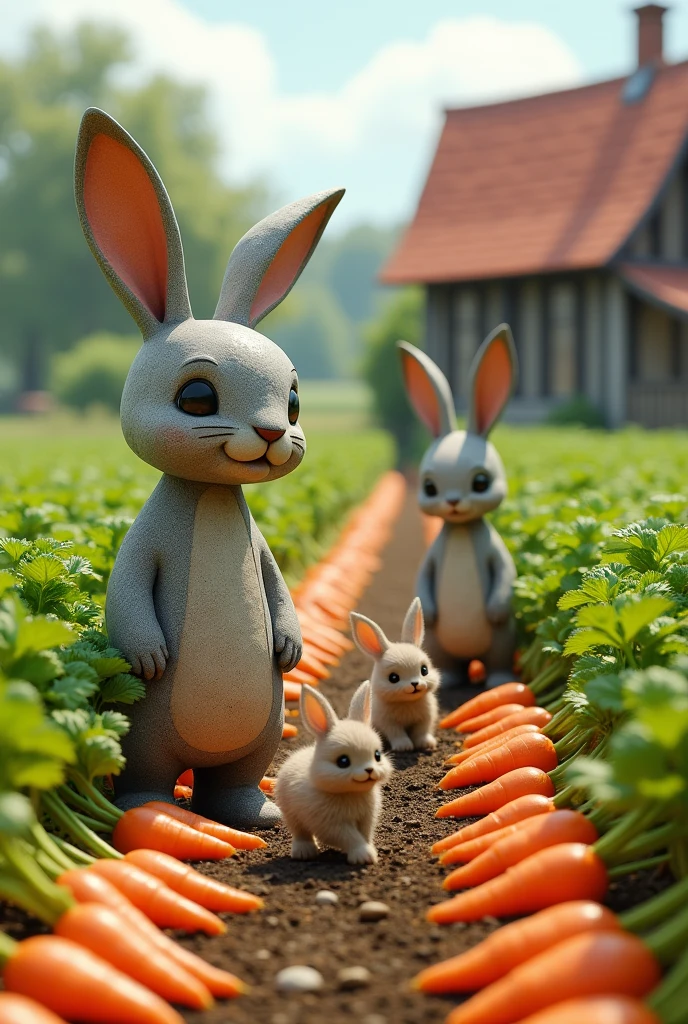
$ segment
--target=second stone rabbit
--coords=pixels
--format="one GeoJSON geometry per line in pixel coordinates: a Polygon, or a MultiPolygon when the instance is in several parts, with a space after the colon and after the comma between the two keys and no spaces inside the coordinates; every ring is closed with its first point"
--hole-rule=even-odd
{"type": "Polygon", "coordinates": [[[438,712],[436,692],[439,687],[439,675],[422,647],[424,636],[424,620],[420,599],[416,596],[410,606],[403,624],[400,643],[391,643],[380,627],[373,621],[357,613],[350,614],[353,639],[361,651],[374,659],[370,680],[372,703],[372,725],[388,742],[393,751],[409,751],[415,749],[434,749],[437,744],[435,734],[438,712]]]}

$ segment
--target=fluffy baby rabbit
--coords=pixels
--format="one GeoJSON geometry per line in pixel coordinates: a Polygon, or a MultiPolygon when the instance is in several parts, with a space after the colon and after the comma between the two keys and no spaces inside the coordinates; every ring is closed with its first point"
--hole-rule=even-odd
{"type": "Polygon", "coordinates": [[[370,687],[364,682],[353,695],[347,719],[339,720],[327,698],[306,684],[302,687],[300,705],[302,721],[315,737],[315,744],[296,750],[286,761],[278,773],[274,796],[292,837],[292,858],[307,859],[317,856],[320,847],[331,847],[345,852],[350,864],[377,863],[377,852],[372,842],[382,803],[381,785],[390,777],[392,765],[381,749],[381,738],[370,725],[370,687]]]}
{"type": "Polygon", "coordinates": [[[424,635],[424,618],[420,600],[417,596],[411,604],[404,620],[400,643],[391,643],[377,624],[356,612],[350,615],[353,639],[361,651],[375,660],[370,679],[372,699],[372,725],[388,742],[393,751],[407,751],[415,749],[433,749],[438,745],[434,735],[438,714],[436,692],[439,686],[439,676],[422,647],[424,635]]]}

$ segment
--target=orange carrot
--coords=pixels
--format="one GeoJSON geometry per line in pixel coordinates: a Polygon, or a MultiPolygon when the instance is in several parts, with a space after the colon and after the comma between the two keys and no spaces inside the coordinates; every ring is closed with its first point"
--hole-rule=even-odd
{"type": "Polygon", "coordinates": [[[175,800],[191,799],[193,792],[192,787],[176,784],[174,790],[174,796],[175,800]]]}
{"type": "Polygon", "coordinates": [[[35,998],[55,1013],[71,1021],[89,1024],[183,1024],[182,1017],[158,996],[76,943],[55,935],[37,935],[20,942],[4,967],[3,979],[6,990],[35,998]]]}
{"type": "Polygon", "coordinates": [[[573,810],[558,810],[551,814],[537,816],[511,827],[514,831],[493,843],[489,848],[469,862],[451,872],[444,881],[443,887],[449,891],[479,885],[488,881],[543,849],[567,843],[580,843],[591,845],[599,838],[598,833],[592,822],[581,813],[573,810]]]}
{"type": "Polygon", "coordinates": [[[128,862],[102,859],[96,861],[86,869],[104,877],[123,893],[158,926],[180,929],[188,932],[203,931],[213,936],[226,933],[226,926],[216,915],[174,891],[158,878],[128,862]]]}
{"type": "Polygon", "coordinates": [[[233,855],[236,851],[232,845],[214,836],[202,834],[179,817],[177,805],[160,803],[149,804],[126,811],[113,829],[112,838],[113,845],[121,854],[137,848],[157,849],[179,858],[190,860],[221,859],[233,855]]]}
{"type": "Polygon", "coordinates": [[[294,683],[298,685],[305,683],[309,685],[316,686],[318,685],[319,681],[316,676],[297,668],[295,668],[283,675],[283,683],[286,682],[294,683]]]}
{"type": "Polygon", "coordinates": [[[283,727],[282,736],[283,739],[291,739],[296,737],[298,733],[298,728],[294,725],[290,723],[285,722],[283,727]]]}
{"type": "Polygon", "coordinates": [[[77,943],[166,1000],[196,1009],[206,1009],[214,1004],[209,991],[198,979],[181,968],[141,934],[129,928],[127,920],[116,911],[99,903],[77,903],[61,916],[54,928],[55,934],[77,943]]]}
{"type": "Polygon", "coordinates": [[[554,746],[550,739],[540,733],[530,735],[515,737],[510,742],[483,753],[451,769],[440,781],[437,788],[444,790],[466,787],[482,782],[491,782],[512,771],[528,767],[537,768],[545,772],[551,771],[558,766],[558,757],[554,746]]]}
{"type": "Polygon", "coordinates": [[[511,801],[479,821],[462,828],[434,844],[431,848],[431,852],[436,855],[441,854],[457,845],[465,843],[479,837],[523,820],[535,815],[552,812],[556,809],[552,800],[543,795],[537,794],[527,794],[511,801]]]}
{"type": "Polygon", "coordinates": [[[301,688],[302,684],[295,682],[287,681],[283,681],[284,695],[286,702],[297,702],[300,700],[301,688]]]}
{"type": "Polygon", "coordinates": [[[427,916],[430,921],[441,924],[477,920],[485,916],[512,916],[530,913],[566,901],[584,899],[601,900],[607,889],[607,872],[605,866],[592,847],[578,843],[566,843],[541,850],[512,867],[503,874],[477,887],[430,908],[427,916]]]}
{"type": "Polygon", "coordinates": [[[58,1017],[50,1010],[31,999],[22,995],[3,991],[0,995],[0,1024],[67,1024],[62,1018],[58,1017]]]}
{"type": "Polygon", "coordinates": [[[353,642],[341,632],[328,626],[309,616],[305,609],[299,609],[297,613],[304,640],[310,635],[330,646],[334,652],[338,652],[342,655],[354,647],[353,642]]]}
{"type": "Polygon", "coordinates": [[[462,721],[461,725],[456,730],[465,733],[477,731],[513,714],[523,710],[523,706],[517,703],[510,703],[501,705],[481,714],[462,721]]]}
{"type": "Polygon", "coordinates": [[[178,860],[158,851],[140,849],[126,853],[125,860],[160,879],[172,889],[203,907],[216,912],[248,913],[260,909],[264,906],[263,900],[253,894],[231,887],[204,875],[178,860]]]}
{"type": "Polygon", "coordinates": [[[480,943],[461,954],[424,969],[413,979],[412,986],[423,992],[434,994],[476,991],[493,983],[521,964],[562,941],[576,934],[604,931],[614,931],[620,928],[617,917],[611,911],[597,903],[589,901],[573,901],[547,908],[534,915],[500,927],[480,943]]]}
{"type": "Polygon", "coordinates": [[[139,932],[181,967],[200,980],[216,998],[234,998],[247,990],[245,984],[230,973],[215,967],[173,940],[153,924],[148,917],[132,904],[130,900],[105,878],[82,867],[65,872],[58,879],[58,883],[68,888],[78,902],[98,902],[114,909],[127,920],[131,929],[139,932]]]}
{"type": "Polygon", "coordinates": [[[265,776],[267,777],[263,777],[259,785],[261,790],[265,793],[270,794],[274,793],[275,786],[276,782],[276,778],[265,776]]]}
{"type": "Polygon", "coordinates": [[[460,764],[469,759],[474,757],[479,753],[483,753],[507,743],[516,736],[527,735],[542,732],[538,726],[530,724],[525,725],[517,726],[477,746],[463,749],[448,758],[445,763],[448,764],[460,764]]]}
{"type": "Polygon", "coordinates": [[[475,791],[466,794],[446,804],[440,806],[436,812],[435,817],[463,817],[483,815],[495,811],[518,797],[529,794],[538,794],[550,797],[554,796],[555,787],[548,775],[537,768],[525,767],[508,773],[475,791]]]}
{"type": "Polygon", "coordinates": [[[536,703],[536,699],[532,692],[526,685],[516,682],[510,682],[481,693],[461,705],[440,721],[441,728],[454,728],[465,720],[507,703],[518,703],[524,706],[532,706],[536,703]]]}
{"type": "Polygon", "coordinates": [[[464,741],[464,748],[475,746],[516,726],[524,724],[534,724],[541,727],[549,723],[552,716],[546,709],[538,707],[526,707],[494,724],[469,735],[464,741]]]}
{"type": "Polygon", "coordinates": [[[177,785],[191,787],[193,787],[194,781],[194,775],[192,769],[187,769],[178,777],[177,781],[177,785]]]}
{"type": "MultiPolygon", "coordinates": [[[[567,999],[610,994],[643,997],[659,982],[661,973],[658,963],[646,945],[637,937],[621,931],[575,935],[553,946],[529,960],[455,1009],[447,1019],[447,1024],[515,1024],[529,1015],[567,999]]],[[[587,1018],[583,1017],[580,1022],[587,1024],[587,1018]]]]}
{"type": "Polygon", "coordinates": [[[299,670],[309,673],[319,679],[325,679],[329,677],[330,673],[326,667],[317,657],[314,652],[304,647],[301,658],[296,667],[299,670]]]}
{"type": "Polygon", "coordinates": [[[660,1019],[643,1003],[636,999],[620,995],[612,995],[587,998],[567,1000],[550,1007],[522,1020],[519,1024],[661,1024],[660,1019]]]}
{"type": "Polygon", "coordinates": [[[229,844],[237,849],[250,850],[265,848],[268,844],[259,836],[232,828],[175,805],[169,805],[163,802],[154,801],[144,806],[158,810],[173,817],[191,828],[229,844]]]}
{"type": "MultiPolygon", "coordinates": [[[[484,834],[462,843],[453,846],[440,855],[440,862],[443,866],[447,866],[458,863],[467,863],[483,853],[499,841],[514,834],[535,818],[527,817],[502,828],[484,834]]],[[[556,808],[553,801],[547,801],[551,804],[550,810],[555,812],[556,808]]]]}
{"type": "Polygon", "coordinates": [[[467,673],[469,683],[473,685],[478,685],[484,682],[487,677],[487,672],[484,663],[477,659],[472,659],[468,665],[467,673]]]}

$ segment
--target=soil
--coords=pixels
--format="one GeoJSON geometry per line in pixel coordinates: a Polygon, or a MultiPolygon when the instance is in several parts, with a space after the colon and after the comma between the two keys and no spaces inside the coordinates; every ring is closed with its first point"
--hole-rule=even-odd
{"type": "MultiPolygon", "coordinates": [[[[383,813],[377,836],[378,865],[352,868],[341,853],[328,850],[311,862],[291,861],[289,836],[283,825],[267,834],[268,850],[239,854],[227,862],[198,865],[206,874],[264,896],[266,908],[256,915],[227,917],[228,933],[220,938],[180,937],[181,942],[216,965],[232,971],[251,985],[250,994],[205,1013],[184,1012],[188,1024],[217,1024],[228,1021],[245,1024],[341,1024],[355,1020],[361,1024],[432,1024],[443,1021],[458,998],[427,997],[409,990],[408,980],[425,966],[454,955],[477,943],[499,924],[494,918],[468,925],[436,926],[425,921],[426,908],[444,898],[440,883],[446,872],[429,855],[427,847],[459,827],[453,819],[435,820],[434,809],[447,798],[433,788],[444,773],[443,762],[454,750],[455,734],[441,733],[435,753],[394,754],[396,771],[385,792],[383,813]],[[275,990],[275,976],[280,969],[294,964],[309,965],[323,974],[324,986],[319,993],[283,995],[275,990]],[[353,991],[341,990],[336,977],[341,968],[364,965],[371,975],[368,985],[353,991]],[[357,908],[366,900],[381,900],[389,906],[389,917],[375,923],[361,923],[357,908]],[[318,906],[314,897],[322,888],[338,893],[337,906],[318,906]]],[[[383,564],[357,609],[375,619],[391,637],[396,637],[413,594],[415,573],[424,549],[421,520],[411,493],[383,556],[383,564]]],[[[343,714],[353,691],[368,674],[368,660],[356,651],[348,654],[321,688],[343,714]]],[[[612,885],[608,903],[619,911],[649,896],[664,884],[661,876],[645,874],[612,885]]],[[[17,938],[27,934],[27,919],[8,907],[3,926],[17,938]]],[[[477,691],[469,687],[441,694],[447,711],[477,691]]],[[[273,776],[285,756],[300,742],[308,741],[301,728],[297,740],[283,742],[270,772],[273,776]]]]}

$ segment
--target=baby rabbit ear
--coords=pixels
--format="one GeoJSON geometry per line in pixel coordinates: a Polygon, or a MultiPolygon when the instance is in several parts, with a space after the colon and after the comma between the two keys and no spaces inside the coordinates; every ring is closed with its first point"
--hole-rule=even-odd
{"type": "Polygon", "coordinates": [[[337,717],[331,705],[324,696],[307,684],[303,684],[300,696],[300,711],[302,719],[307,728],[318,738],[324,737],[333,728],[337,721],[337,717]]]}
{"type": "Polygon", "coordinates": [[[366,724],[370,724],[371,718],[371,690],[369,681],[364,681],[356,690],[351,700],[349,708],[348,717],[366,724]]]}
{"type": "Polygon", "coordinates": [[[353,640],[361,651],[376,660],[382,657],[389,646],[389,642],[380,627],[371,620],[355,612],[350,612],[350,620],[353,640]]]}
{"type": "Polygon", "coordinates": [[[421,648],[424,637],[424,620],[421,602],[419,597],[415,597],[412,602],[408,610],[402,627],[401,638],[402,642],[409,643],[421,648]]]}
{"type": "Polygon", "coordinates": [[[334,210],[344,194],[344,189],[334,189],[315,194],[288,205],[262,220],[245,234],[236,245],[228,262],[214,319],[230,321],[254,328],[260,320],[281,302],[291,289],[309,260],[334,210]]]}
{"type": "Polygon", "coordinates": [[[470,385],[470,406],[468,420],[468,432],[486,437],[500,416],[515,388],[517,379],[517,355],[511,331],[507,324],[501,324],[484,340],[473,361],[469,375],[470,385]]]}
{"type": "Polygon", "coordinates": [[[407,394],[418,416],[436,438],[446,435],[456,429],[456,414],[450,386],[445,376],[439,368],[425,353],[406,342],[400,341],[398,345],[402,362],[402,367],[407,394]]]}
{"type": "Polygon", "coordinates": [[[180,234],[172,206],[160,177],[146,154],[119,124],[102,110],[90,107],[83,115],[78,136],[75,165],[75,197],[80,220],[87,242],[109,283],[138,325],[145,340],[154,334],[163,322],[180,322],[191,317],[180,234]]]}

